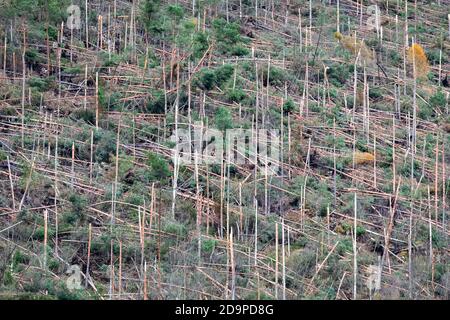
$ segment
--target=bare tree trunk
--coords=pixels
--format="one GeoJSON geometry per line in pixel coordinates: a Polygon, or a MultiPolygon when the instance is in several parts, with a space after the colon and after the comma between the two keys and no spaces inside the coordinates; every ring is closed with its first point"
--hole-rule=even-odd
{"type": "MultiPolygon", "coordinates": [[[[178,151],[175,152],[177,152],[174,157],[174,172],[173,176],[172,197],[172,218],[175,219],[176,198],[177,188],[178,177],[179,163],[179,156],[178,151]]],[[[175,135],[175,140],[177,144],[178,142],[178,129],[179,95],[179,62],[177,65],[177,92],[175,106],[175,113],[174,117],[175,125],[174,131],[175,135]]]]}
{"type": "Polygon", "coordinates": [[[58,210],[57,199],[59,194],[58,183],[58,152],[58,135],[55,135],[55,139],[54,170],[54,200],[55,222],[55,254],[58,255],[59,232],[58,227],[58,210]]]}
{"type": "Polygon", "coordinates": [[[118,284],[118,297],[120,300],[122,288],[122,242],[120,239],[119,244],[119,267],[118,284]]]}
{"type": "Polygon", "coordinates": [[[435,217],[436,225],[438,222],[438,203],[439,199],[438,192],[439,172],[438,168],[439,164],[439,137],[437,134],[436,138],[435,155],[435,172],[434,191],[434,201],[435,217]]]}
{"type": "Polygon", "coordinates": [[[88,285],[89,280],[90,276],[89,271],[90,273],[90,260],[91,250],[92,232],[92,227],[91,223],[89,223],[88,234],[88,246],[87,259],[86,266],[85,283],[85,287],[89,286],[88,285]]]}
{"type": "MultiPolygon", "coordinates": [[[[412,259],[412,234],[413,214],[413,210],[414,206],[412,201],[411,200],[410,207],[409,227],[408,240],[408,272],[409,292],[409,299],[413,299],[413,280],[412,259]]],[[[379,271],[382,272],[382,270],[379,271]]]]}
{"type": "Polygon", "coordinates": [[[90,133],[90,157],[89,174],[89,181],[90,185],[92,185],[93,173],[93,130],[91,130],[90,133]]]}
{"type": "Polygon", "coordinates": [[[7,58],[7,34],[5,30],[4,48],[3,59],[3,68],[5,79],[7,76],[6,66],[7,58]]]}
{"type": "Polygon", "coordinates": [[[96,72],[95,88],[96,102],[95,119],[95,123],[96,129],[98,132],[99,124],[99,87],[98,76],[98,72],[96,72]]]}
{"type": "Polygon", "coordinates": [[[429,235],[429,263],[431,271],[431,283],[434,288],[434,265],[433,260],[434,262],[433,247],[433,234],[432,225],[431,204],[431,198],[430,187],[428,184],[428,215],[429,235]]]}
{"type": "Polygon", "coordinates": [[[73,190],[74,186],[75,174],[74,172],[75,160],[75,147],[74,142],[72,142],[71,165],[71,187],[73,190]]]}
{"type": "Polygon", "coordinates": [[[353,234],[353,300],[357,300],[357,195],[355,192],[354,197],[354,215],[353,234]]]}
{"type": "Polygon", "coordinates": [[[21,147],[24,148],[24,129],[25,123],[24,125],[25,119],[25,89],[26,69],[25,57],[26,51],[26,36],[25,31],[24,29],[23,37],[23,41],[22,60],[22,90],[21,111],[21,147]]]}
{"type": "Polygon", "coordinates": [[[231,228],[229,243],[230,243],[230,247],[231,267],[231,300],[235,300],[236,292],[236,286],[235,281],[236,283],[235,268],[235,260],[234,253],[233,234],[233,228],[231,228]]]}
{"type": "Polygon", "coordinates": [[[114,264],[114,249],[113,251],[114,245],[114,241],[115,240],[111,239],[110,244],[110,278],[109,295],[109,299],[112,300],[114,295],[115,289],[115,283],[114,264]]]}
{"type": "Polygon", "coordinates": [[[337,32],[340,32],[340,4],[339,0],[337,0],[336,6],[338,7],[336,8],[337,14],[337,23],[336,28],[337,32]]]}
{"type": "Polygon", "coordinates": [[[281,224],[282,228],[281,233],[282,231],[282,277],[283,289],[282,293],[283,297],[283,300],[286,300],[286,263],[285,256],[286,258],[285,251],[285,232],[284,219],[282,219],[281,224]]]}
{"type": "Polygon", "coordinates": [[[43,259],[44,257],[43,269],[46,270],[47,270],[47,251],[48,233],[48,212],[46,208],[44,211],[44,251],[43,255],[44,253],[43,259]]]}
{"type": "Polygon", "coordinates": [[[239,233],[238,238],[240,238],[242,242],[243,240],[244,231],[243,226],[243,215],[242,196],[242,184],[243,183],[239,182],[239,221],[239,233]]]}
{"type": "Polygon", "coordinates": [[[116,200],[117,198],[118,177],[119,165],[119,157],[120,137],[120,133],[121,121],[119,118],[119,121],[117,131],[116,142],[115,163],[115,172],[113,196],[112,206],[111,223],[111,229],[115,222],[116,200]]]}
{"type": "Polygon", "coordinates": [[[278,250],[279,244],[278,245],[279,240],[278,229],[278,224],[276,221],[275,226],[275,299],[279,300],[278,299],[278,276],[279,268],[278,264],[279,264],[278,258],[279,254],[278,255],[279,248],[278,250]]]}
{"type": "MultiPolygon", "coordinates": [[[[13,182],[11,169],[9,156],[7,156],[8,175],[10,184],[11,197],[13,205],[13,211],[15,212],[16,210],[16,205],[14,191],[14,186],[13,182]]],[[[12,221],[15,221],[16,219],[16,215],[14,212],[13,218],[12,216],[12,221]]]]}
{"type": "Polygon", "coordinates": [[[88,14],[89,11],[88,6],[88,0],[85,0],[85,43],[86,48],[89,48],[89,31],[88,14]]]}

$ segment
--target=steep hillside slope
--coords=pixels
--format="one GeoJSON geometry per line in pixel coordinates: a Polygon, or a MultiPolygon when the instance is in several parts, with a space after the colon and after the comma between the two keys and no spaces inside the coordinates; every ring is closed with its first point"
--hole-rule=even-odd
{"type": "Polygon", "coordinates": [[[450,117],[449,113],[450,49],[450,1],[435,1],[185,0],[86,0],[4,0],[0,5],[0,298],[75,299],[449,299],[450,117]],[[224,141],[222,153],[219,140],[234,133],[238,140],[224,141]],[[229,146],[239,150],[231,155],[225,151],[229,146]]]}

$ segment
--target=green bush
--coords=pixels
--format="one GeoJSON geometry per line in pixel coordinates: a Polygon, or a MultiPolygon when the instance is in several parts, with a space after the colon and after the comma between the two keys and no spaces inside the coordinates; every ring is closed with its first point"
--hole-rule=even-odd
{"type": "Polygon", "coordinates": [[[4,151],[0,149],[0,161],[4,161],[7,160],[7,153],[4,151]]]}
{"type": "Polygon", "coordinates": [[[66,20],[67,16],[66,9],[70,4],[70,1],[66,0],[11,0],[0,9],[0,18],[11,20],[12,17],[20,17],[29,19],[31,21],[37,19],[42,19],[43,16],[47,16],[50,23],[59,23],[66,20]]]}
{"type": "Polygon", "coordinates": [[[160,14],[161,8],[161,0],[145,0],[141,2],[140,13],[139,18],[143,24],[145,29],[149,33],[156,34],[160,34],[164,31],[162,19],[163,16],[160,14]]]}
{"type": "Polygon", "coordinates": [[[78,120],[78,119],[82,120],[91,125],[95,124],[95,112],[91,109],[78,109],[71,113],[71,116],[78,120]]]}
{"type": "MultiPolygon", "coordinates": [[[[107,235],[103,234],[98,238],[94,238],[92,241],[91,247],[91,251],[93,255],[97,255],[106,259],[110,255],[111,247],[111,235],[107,235]]],[[[118,241],[114,241],[113,246],[113,252],[115,255],[119,253],[119,246],[117,242],[118,241]]]]}
{"type": "Polygon", "coordinates": [[[341,63],[335,63],[330,66],[328,71],[328,75],[330,83],[331,83],[337,87],[342,87],[347,81],[347,80],[351,78],[351,73],[353,70],[353,66],[351,66],[341,63]]]}
{"type": "Polygon", "coordinates": [[[192,85],[195,87],[199,87],[200,89],[208,91],[213,89],[216,87],[222,87],[230,78],[233,74],[234,70],[234,66],[227,64],[221,66],[214,70],[205,68],[201,70],[194,80],[192,85]]]}
{"type": "Polygon", "coordinates": [[[241,89],[228,89],[226,92],[227,99],[229,102],[233,102],[240,103],[246,99],[247,98],[247,94],[241,89]]]}
{"type": "Polygon", "coordinates": [[[224,64],[215,70],[215,74],[216,82],[217,86],[221,86],[227,81],[228,81],[233,74],[234,72],[234,68],[232,65],[228,64],[224,64]]]}
{"type": "Polygon", "coordinates": [[[429,101],[431,108],[440,110],[444,110],[446,106],[447,101],[446,96],[442,90],[443,89],[439,89],[434,95],[430,97],[429,101]]]}
{"type": "Polygon", "coordinates": [[[78,75],[82,73],[81,67],[79,66],[75,66],[73,67],[68,67],[64,68],[64,72],[69,74],[78,75]]]}
{"type": "Polygon", "coordinates": [[[171,176],[171,171],[170,173],[169,167],[165,159],[160,156],[160,155],[150,152],[149,152],[147,156],[147,165],[150,167],[148,172],[147,173],[150,181],[158,182],[164,182],[167,178],[171,176]]]}
{"type": "Polygon", "coordinates": [[[283,86],[287,78],[285,71],[277,67],[273,66],[272,65],[269,69],[269,80],[268,78],[268,69],[267,64],[266,66],[262,66],[259,70],[258,74],[262,79],[264,86],[267,86],[267,81],[268,79],[271,86],[283,86]]]}
{"type": "Polygon", "coordinates": [[[163,90],[159,90],[153,93],[153,97],[148,100],[146,108],[149,113],[159,114],[163,114],[165,111],[165,98],[163,90]]]}
{"type": "Polygon", "coordinates": [[[374,87],[369,89],[369,97],[372,99],[379,99],[383,97],[383,94],[381,89],[379,88],[374,88],[374,87]]]}
{"type": "Polygon", "coordinates": [[[64,222],[71,225],[75,224],[77,222],[82,220],[85,214],[85,212],[87,204],[87,199],[83,196],[76,193],[72,193],[68,196],[68,200],[70,204],[68,208],[68,211],[64,213],[63,218],[64,222]]]}
{"type": "Polygon", "coordinates": [[[170,4],[166,9],[167,13],[170,17],[175,23],[179,23],[179,21],[183,18],[184,14],[184,8],[181,6],[177,4],[170,4]]]}
{"type": "Polygon", "coordinates": [[[204,32],[197,32],[199,33],[195,33],[192,42],[193,49],[193,53],[192,58],[197,59],[198,59],[202,58],[204,54],[209,47],[209,45],[208,34],[204,32]]]}
{"type": "Polygon", "coordinates": [[[291,113],[295,108],[295,104],[291,98],[290,98],[286,100],[283,105],[283,110],[285,114],[291,113]]]}
{"type": "MultiPolygon", "coordinates": [[[[33,239],[40,240],[38,241],[43,241],[45,236],[45,230],[44,226],[40,226],[42,227],[37,227],[33,235],[33,239]]],[[[47,231],[47,235],[48,239],[53,238],[55,234],[55,233],[54,229],[50,228],[48,228],[47,231]]]]}
{"type": "Polygon", "coordinates": [[[247,50],[240,45],[244,42],[240,34],[240,25],[234,22],[232,23],[227,23],[224,19],[220,18],[213,21],[212,26],[218,49],[220,53],[226,54],[240,56],[248,54],[248,50],[247,50]]]}
{"type": "Polygon", "coordinates": [[[233,119],[231,113],[227,108],[223,107],[219,107],[216,113],[215,118],[215,124],[218,129],[222,131],[224,131],[233,127],[233,119]]]}
{"type": "Polygon", "coordinates": [[[340,240],[338,246],[337,244],[336,252],[340,255],[344,255],[345,253],[349,253],[353,251],[353,244],[352,240],[348,238],[343,238],[345,239],[340,240]]]}
{"type": "Polygon", "coordinates": [[[305,276],[312,275],[316,264],[316,254],[315,250],[305,248],[296,252],[293,252],[287,261],[287,266],[298,275],[305,276]]]}
{"type": "Polygon", "coordinates": [[[96,162],[110,162],[110,155],[115,152],[116,146],[116,138],[113,133],[109,131],[100,130],[94,132],[94,143],[96,143],[96,146],[94,154],[96,162]]]}
{"type": "Polygon", "coordinates": [[[28,81],[28,85],[33,88],[36,88],[39,92],[43,92],[47,91],[51,88],[53,81],[53,79],[51,78],[45,78],[45,79],[37,77],[31,77],[28,81]]]}
{"type": "Polygon", "coordinates": [[[185,237],[187,235],[187,231],[186,226],[180,223],[174,221],[166,224],[164,228],[164,231],[170,234],[176,235],[181,237],[185,237]]]}
{"type": "Polygon", "coordinates": [[[196,86],[203,90],[204,90],[208,91],[213,89],[216,85],[216,78],[215,73],[213,70],[209,69],[202,69],[199,73],[194,81],[194,86],[196,86]]]}
{"type": "Polygon", "coordinates": [[[207,239],[203,241],[202,242],[202,251],[208,254],[209,254],[213,251],[216,246],[218,242],[216,239],[207,239]]]}
{"type": "Polygon", "coordinates": [[[25,61],[27,65],[36,66],[41,63],[45,63],[45,59],[39,55],[39,53],[36,49],[32,48],[28,48],[25,52],[25,61]]]}

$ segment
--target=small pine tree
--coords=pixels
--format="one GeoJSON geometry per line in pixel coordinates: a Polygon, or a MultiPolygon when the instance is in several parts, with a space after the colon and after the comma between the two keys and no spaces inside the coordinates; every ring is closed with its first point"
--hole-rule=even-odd
{"type": "Polygon", "coordinates": [[[215,118],[215,123],[218,129],[222,131],[224,131],[233,127],[233,119],[230,112],[227,108],[223,107],[219,107],[216,113],[215,118]]]}
{"type": "Polygon", "coordinates": [[[159,34],[164,31],[163,24],[161,23],[161,19],[162,15],[160,14],[161,6],[161,0],[146,0],[141,3],[140,10],[141,10],[139,18],[144,25],[145,29],[148,33],[159,34]]]}

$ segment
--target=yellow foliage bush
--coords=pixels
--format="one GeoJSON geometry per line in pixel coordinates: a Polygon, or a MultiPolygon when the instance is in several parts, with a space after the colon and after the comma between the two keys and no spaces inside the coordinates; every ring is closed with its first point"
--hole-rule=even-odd
{"type": "Polygon", "coordinates": [[[195,18],[191,18],[190,21],[192,25],[197,26],[198,24],[198,19],[194,17],[195,18]]]}
{"type": "Polygon", "coordinates": [[[429,65],[427,57],[424,50],[421,45],[417,44],[413,44],[407,51],[407,58],[410,64],[413,65],[415,61],[415,72],[414,77],[417,78],[427,77],[429,70],[429,65]]]}
{"type": "Polygon", "coordinates": [[[373,162],[375,158],[373,154],[368,152],[361,152],[357,151],[359,152],[355,152],[354,156],[355,162],[355,164],[360,165],[371,163],[373,162]]]}
{"type": "Polygon", "coordinates": [[[360,56],[362,61],[369,61],[373,59],[373,57],[372,52],[368,49],[363,40],[357,40],[355,36],[347,36],[343,35],[339,32],[335,32],[335,38],[339,40],[339,41],[343,46],[345,48],[351,52],[355,55],[357,55],[359,51],[360,52],[360,56]]]}

